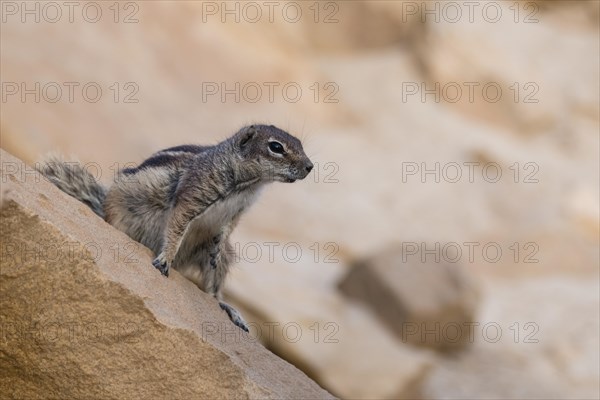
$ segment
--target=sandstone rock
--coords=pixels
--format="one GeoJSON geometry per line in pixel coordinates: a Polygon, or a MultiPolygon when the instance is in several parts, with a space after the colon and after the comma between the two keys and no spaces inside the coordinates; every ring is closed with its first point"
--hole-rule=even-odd
{"type": "MultiPolygon", "coordinates": [[[[228,295],[234,304],[243,305],[247,310],[244,314],[251,323],[252,336],[261,337],[267,347],[301,368],[325,388],[342,398],[363,399],[377,399],[420,398],[420,386],[435,361],[434,355],[431,351],[414,347],[401,342],[362,304],[348,300],[335,289],[336,284],[346,268],[340,263],[315,262],[310,244],[298,243],[304,256],[296,261],[282,259],[281,251],[276,251],[271,260],[263,250],[263,256],[253,261],[240,260],[240,267],[235,269],[228,284],[228,295]]],[[[245,237],[238,232],[237,239],[238,243],[257,243],[257,236],[245,237]]],[[[287,243],[264,238],[265,242],[278,243],[280,249],[287,243]]]]}
{"type": "Polygon", "coordinates": [[[559,277],[515,280],[485,279],[483,283],[489,294],[482,303],[477,319],[478,324],[473,330],[474,344],[456,357],[439,360],[423,385],[423,393],[426,398],[453,399],[475,398],[480,399],[534,399],[599,399],[599,356],[600,352],[598,338],[600,327],[598,319],[600,297],[598,279],[574,279],[563,276],[559,277]]]}
{"type": "Polygon", "coordinates": [[[459,264],[445,263],[438,249],[435,254],[426,254],[425,249],[436,250],[435,245],[409,243],[401,249],[392,248],[370,259],[357,263],[340,283],[340,290],[350,297],[361,300],[391,328],[402,341],[424,346],[442,349],[461,347],[469,342],[468,325],[475,320],[475,314],[479,299],[479,289],[459,264]]]}
{"type": "Polygon", "coordinates": [[[232,325],[215,301],[174,271],[167,280],[152,267],[150,251],[114,229],[93,214],[87,207],[62,193],[17,159],[1,151],[3,200],[0,223],[2,231],[0,284],[0,392],[3,398],[101,398],[107,399],[174,398],[333,398],[294,367],[242,335],[241,331],[232,325]],[[222,327],[223,334],[217,334],[217,327],[222,327]]]}
{"type": "Polygon", "coordinates": [[[565,140],[583,140],[597,130],[599,101],[597,94],[599,61],[598,40],[598,6],[596,2],[574,1],[560,9],[567,11],[564,15],[554,7],[555,1],[541,3],[543,7],[530,2],[479,4],[470,22],[464,13],[462,23],[454,23],[446,17],[435,22],[431,17],[427,22],[427,30],[416,47],[428,79],[427,87],[431,89],[438,84],[448,104],[471,118],[511,129],[515,133],[525,135],[553,133],[555,137],[565,136],[565,140]],[[591,23],[577,22],[566,27],[560,20],[570,19],[573,10],[584,16],[589,16],[591,23]],[[573,122],[578,120],[594,122],[585,132],[573,127],[573,122]],[[476,84],[473,97],[468,95],[468,82],[476,84]],[[560,62],[556,62],[556,54],[561,54],[560,62]],[[549,7],[553,8],[550,13],[545,10],[549,7]]]}
{"type": "Polygon", "coordinates": [[[535,0],[545,20],[552,20],[552,22],[566,27],[573,30],[590,30],[597,29],[600,24],[600,8],[597,2],[560,0],[535,0]]]}
{"type": "Polygon", "coordinates": [[[470,266],[470,271],[477,276],[483,278],[495,277],[502,280],[511,279],[522,279],[559,277],[575,277],[580,278],[596,276],[600,259],[598,252],[598,238],[583,236],[581,226],[575,225],[555,228],[551,226],[545,229],[519,229],[515,226],[513,229],[499,230],[493,234],[480,237],[474,242],[480,243],[480,248],[485,245],[495,246],[503,251],[502,256],[497,259],[483,258],[483,251],[477,253],[474,262],[470,266]]]}
{"type": "Polygon", "coordinates": [[[567,199],[566,210],[573,220],[576,225],[581,227],[592,238],[597,242],[600,237],[600,212],[598,195],[591,188],[587,187],[588,188],[581,188],[570,194],[567,199]]]}

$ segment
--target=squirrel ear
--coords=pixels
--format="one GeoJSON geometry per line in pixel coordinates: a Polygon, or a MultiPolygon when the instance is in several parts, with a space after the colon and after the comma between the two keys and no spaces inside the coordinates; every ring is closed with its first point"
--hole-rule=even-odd
{"type": "Polygon", "coordinates": [[[242,133],[241,138],[239,144],[241,148],[245,147],[248,142],[254,137],[256,133],[256,129],[254,125],[252,125],[246,129],[245,132],[242,133]]]}

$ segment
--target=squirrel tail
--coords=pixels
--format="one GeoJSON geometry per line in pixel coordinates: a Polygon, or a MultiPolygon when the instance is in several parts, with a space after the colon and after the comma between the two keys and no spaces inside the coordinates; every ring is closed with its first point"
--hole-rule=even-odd
{"type": "Polygon", "coordinates": [[[88,206],[98,215],[104,219],[104,211],[103,206],[106,195],[106,188],[99,183],[88,171],[77,162],[66,162],[60,157],[55,155],[51,155],[44,160],[41,164],[36,164],[36,169],[52,183],[64,192],[77,199],[88,206]]]}

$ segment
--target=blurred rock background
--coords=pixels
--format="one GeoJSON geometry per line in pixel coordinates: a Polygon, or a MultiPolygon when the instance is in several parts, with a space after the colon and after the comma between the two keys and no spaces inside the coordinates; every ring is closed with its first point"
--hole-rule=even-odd
{"type": "Polygon", "coordinates": [[[78,157],[108,185],[117,169],[139,161],[160,148],[185,143],[215,143],[249,122],[270,122],[301,137],[317,168],[306,181],[269,187],[233,234],[240,259],[227,285],[228,295],[255,325],[251,333],[276,353],[298,366],[332,393],[345,398],[599,398],[599,118],[599,5],[597,1],[462,2],[359,1],[345,2],[120,2],[82,2],[72,9],[59,3],[54,9],[46,3],[1,2],[1,147],[31,164],[51,150],[78,157]]]}

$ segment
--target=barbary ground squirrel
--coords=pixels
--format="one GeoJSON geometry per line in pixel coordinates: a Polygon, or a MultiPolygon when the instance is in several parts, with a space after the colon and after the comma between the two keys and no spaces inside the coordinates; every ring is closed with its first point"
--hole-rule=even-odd
{"type": "Polygon", "coordinates": [[[252,203],[264,185],[272,181],[291,182],[305,178],[314,167],[297,138],[271,125],[252,125],[243,128],[231,137],[213,146],[182,145],[159,151],[136,167],[121,170],[113,185],[106,189],[85,169],[77,163],[65,162],[55,157],[47,160],[37,169],[61,190],[83,202],[110,224],[151,249],[156,256],[152,264],[166,277],[171,267],[177,270],[203,290],[215,297],[234,324],[247,331],[248,327],[239,312],[222,300],[223,284],[230,265],[233,251],[229,238],[241,215],[252,203]]]}

